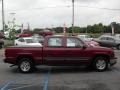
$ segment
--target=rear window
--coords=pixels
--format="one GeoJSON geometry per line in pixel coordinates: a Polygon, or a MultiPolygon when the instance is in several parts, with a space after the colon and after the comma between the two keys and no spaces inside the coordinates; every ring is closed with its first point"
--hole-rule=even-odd
{"type": "Polygon", "coordinates": [[[55,47],[59,47],[63,46],[62,43],[62,38],[50,38],[48,41],[48,46],[49,46],[52,47],[50,46],[55,47]]]}
{"type": "Polygon", "coordinates": [[[26,42],[29,43],[34,43],[33,39],[26,39],[26,42]]]}

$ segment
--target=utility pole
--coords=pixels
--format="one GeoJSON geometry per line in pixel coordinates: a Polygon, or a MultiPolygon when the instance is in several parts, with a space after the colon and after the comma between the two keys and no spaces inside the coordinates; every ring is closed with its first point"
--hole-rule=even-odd
{"type": "Polygon", "coordinates": [[[115,35],[115,26],[116,22],[112,22],[111,25],[112,32],[111,35],[115,35]]]}
{"type": "Polygon", "coordinates": [[[30,26],[28,22],[28,29],[30,32],[30,26]]]}
{"type": "Polygon", "coordinates": [[[2,0],[2,20],[3,32],[4,34],[5,28],[5,22],[4,9],[4,1],[2,0]]]}
{"type": "Polygon", "coordinates": [[[11,17],[12,15],[12,19],[13,20],[9,21],[9,38],[14,40],[15,38],[16,31],[15,28],[16,27],[15,20],[16,20],[14,15],[17,13],[10,13],[11,17]]]}
{"type": "Polygon", "coordinates": [[[74,35],[74,0],[72,0],[72,35],[74,35]]]}
{"type": "Polygon", "coordinates": [[[24,27],[22,23],[21,28],[21,35],[23,32],[24,28],[22,27],[24,27]]]}
{"type": "Polygon", "coordinates": [[[12,20],[10,21],[9,22],[11,26],[11,27],[9,28],[14,29],[16,25],[15,24],[15,19],[16,21],[15,14],[17,13],[10,13],[12,20]]]}

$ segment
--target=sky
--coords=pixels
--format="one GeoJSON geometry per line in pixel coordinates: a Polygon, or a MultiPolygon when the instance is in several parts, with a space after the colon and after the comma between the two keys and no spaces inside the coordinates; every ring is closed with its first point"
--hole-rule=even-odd
{"type": "MultiPolygon", "coordinates": [[[[64,26],[64,22],[68,28],[69,27],[70,27],[72,23],[72,0],[4,0],[5,18],[5,23],[7,24],[15,18],[15,23],[18,25],[24,24],[24,29],[25,27],[26,29],[29,22],[30,28],[47,28],[51,27],[64,26]]],[[[74,23],[75,21],[75,26],[78,26],[83,27],[88,25],[92,25],[98,23],[103,23],[104,25],[108,25],[112,22],[120,22],[120,4],[119,6],[120,0],[74,0],[75,8],[75,17],[74,23]],[[111,9],[119,9],[117,10],[109,10],[111,9]],[[106,9],[99,9],[101,8],[108,8],[106,9]]],[[[1,15],[0,22],[0,30],[2,27],[2,17],[1,15]]],[[[2,5],[1,0],[0,1],[0,14],[2,14],[1,9],[2,5]]]]}

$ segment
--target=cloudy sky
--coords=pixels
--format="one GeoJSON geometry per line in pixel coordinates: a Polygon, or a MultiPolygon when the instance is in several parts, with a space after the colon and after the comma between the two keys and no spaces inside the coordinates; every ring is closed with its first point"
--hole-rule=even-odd
{"type": "MultiPolygon", "coordinates": [[[[20,25],[23,23],[25,28],[27,25],[27,23],[29,23],[31,28],[38,28],[42,27],[43,28],[50,27],[63,26],[64,23],[66,23],[66,26],[71,26],[72,20],[72,0],[4,0],[5,12],[5,21],[7,24],[9,20],[10,22],[14,17],[16,18],[15,23],[16,21],[16,24],[20,25]],[[11,14],[11,13],[15,13],[16,14],[11,14]]],[[[110,9],[120,9],[120,4],[119,6],[120,0],[75,0],[75,26],[83,26],[92,25],[96,23],[100,23],[100,22],[106,25],[107,25],[114,21],[116,22],[120,22],[120,10],[107,10],[110,9]],[[109,8],[107,9],[99,9],[101,8],[109,8]]],[[[0,29],[2,20],[0,17],[0,29]]],[[[1,2],[0,4],[0,9],[1,9],[1,2]]],[[[0,10],[0,14],[1,14],[1,10],[0,10]]]]}

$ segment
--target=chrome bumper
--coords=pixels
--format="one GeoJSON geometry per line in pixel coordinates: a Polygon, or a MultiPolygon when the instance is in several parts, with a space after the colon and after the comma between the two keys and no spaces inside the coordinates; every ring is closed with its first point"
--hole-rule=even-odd
{"type": "Polygon", "coordinates": [[[110,61],[110,66],[112,66],[117,63],[117,58],[115,57],[113,58],[111,58],[110,61]]]}

